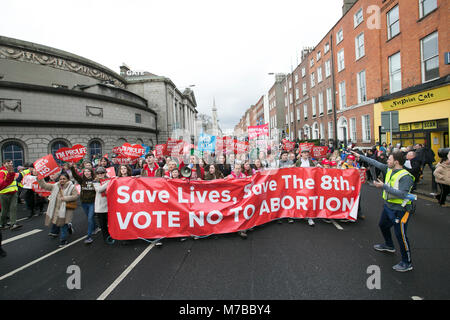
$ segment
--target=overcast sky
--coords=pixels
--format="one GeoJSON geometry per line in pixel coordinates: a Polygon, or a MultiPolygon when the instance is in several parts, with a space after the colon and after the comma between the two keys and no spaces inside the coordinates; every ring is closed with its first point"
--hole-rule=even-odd
{"type": "Polygon", "coordinates": [[[123,61],[133,70],[147,71],[159,75],[168,77],[180,88],[195,84],[194,90],[200,113],[210,114],[214,97],[222,129],[232,129],[248,108],[267,92],[274,82],[274,77],[266,74],[270,72],[291,72],[291,65],[295,68],[301,49],[305,46],[315,46],[338,20],[342,12],[342,0],[279,0],[275,1],[255,0],[173,0],[169,1],[105,0],[50,1],[0,0],[0,35],[33,42],[63,50],[88,58],[118,72],[123,61]]]}

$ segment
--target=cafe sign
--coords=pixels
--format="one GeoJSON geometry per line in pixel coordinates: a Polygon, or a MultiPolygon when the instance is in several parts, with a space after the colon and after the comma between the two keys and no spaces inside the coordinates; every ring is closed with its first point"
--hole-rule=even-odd
{"type": "Polygon", "coordinates": [[[385,111],[389,111],[421,105],[440,101],[450,99],[450,86],[442,87],[425,91],[418,93],[387,101],[381,102],[382,106],[385,111]]]}

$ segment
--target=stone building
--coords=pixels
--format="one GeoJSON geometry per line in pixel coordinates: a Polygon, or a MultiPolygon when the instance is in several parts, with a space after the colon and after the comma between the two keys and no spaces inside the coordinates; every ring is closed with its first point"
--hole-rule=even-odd
{"type": "Polygon", "coordinates": [[[71,53],[34,43],[0,36],[0,148],[2,160],[11,158],[16,166],[31,162],[62,147],[70,147],[76,144],[81,144],[87,147],[89,155],[110,153],[113,147],[121,145],[125,142],[153,146],[161,142],[165,142],[171,131],[185,128],[189,124],[194,128],[196,109],[194,93],[190,89],[181,93],[169,79],[155,75],[139,77],[122,76],[102,65],[71,53]]]}

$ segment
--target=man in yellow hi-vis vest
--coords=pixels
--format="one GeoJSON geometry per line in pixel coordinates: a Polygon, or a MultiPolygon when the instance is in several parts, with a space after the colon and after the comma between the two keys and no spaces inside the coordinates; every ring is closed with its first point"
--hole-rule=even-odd
{"type": "Polygon", "coordinates": [[[383,188],[383,192],[384,206],[379,223],[379,227],[385,240],[385,244],[375,244],[374,249],[378,251],[391,252],[395,252],[390,229],[394,226],[394,231],[399,245],[402,257],[402,261],[393,267],[394,270],[401,272],[409,271],[413,269],[412,265],[410,248],[408,238],[406,234],[407,226],[412,208],[411,200],[408,200],[408,195],[414,184],[414,178],[403,166],[405,159],[402,152],[398,151],[390,154],[387,161],[387,165],[364,156],[354,153],[355,157],[372,165],[381,170],[385,175],[385,183],[378,179],[374,184],[377,188],[383,188]]]}
{"type": "MultiPolygon", "coordinates": [[[[9,185],[0,191],[0,201],[2,210],[1,213],[1,228],[7,228],[7,220],[9,216],[11,226],[10,227],[11,230],[15,230],[23,226],[16,223],[16,216],[18,196],[18,189],[16,180],[13,180],[9,185]]],[[[2,167],[0,167],[0,181],[5,180],[8,173],[8,169],[13,165],[12,160],[5,160],[2,167]]]]}

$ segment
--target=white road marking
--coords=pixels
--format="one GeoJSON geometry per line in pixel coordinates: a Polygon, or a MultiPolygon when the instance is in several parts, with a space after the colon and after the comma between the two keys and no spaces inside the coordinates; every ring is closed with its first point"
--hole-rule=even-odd
{"type": "Polygon", "coordinates": [[[2,241],[2,245],[15,241],[28,236],[43,231],[40,229],[35,229],[28,232],[18,235],[14,237],[12,237],[2,241]]]}
{"type": "Polygon", "coordinates": [[[61,248],[59,248],[35,260],[6,274],[2,276],[0,276],[0,281],[13,275],[16,273],[21,271],[45,259],[65,249],[86,238],[88,236],[84,236],[74,241],[69,243],[65,246],[61,248]]]}
{"type": "Polygon", "coordinates": [[[424,300],[424,298],[417,296],[411,296],[411,299],[414,300],[424,300]]]}
{"type": "Polygon", "coordinates": [[[331,220],[334,226],[339,230],[344,230],[335,220],[331,220]]]}
{"type": "Polygon", "coordinates": [[[120,283],[134,268],[145,256],[155,245],[156,244],[151,243],[133,262],[130,266],[128,266],[126,270],[108,287],[97,299],[98,300],[105,300],[109,295],[120,283]]]}

